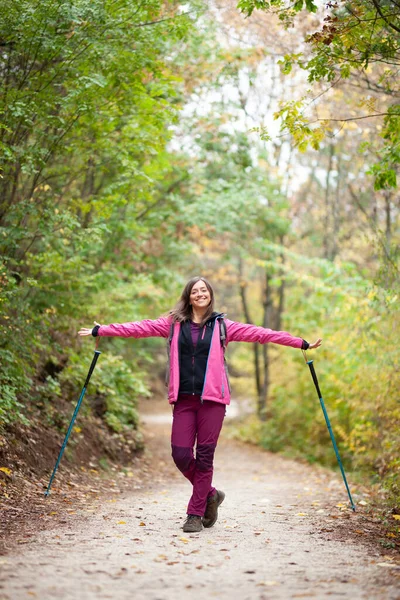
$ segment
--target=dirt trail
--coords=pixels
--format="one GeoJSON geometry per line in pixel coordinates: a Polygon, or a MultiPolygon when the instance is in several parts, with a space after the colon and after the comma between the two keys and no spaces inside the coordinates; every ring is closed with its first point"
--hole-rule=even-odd
{"type": "Polygon", "coordinates": [[[156,474],[145,487],[105,498],[98,497],[58,528],[40,533],[31,543],[15,549],[0,561],[2,570],[0,598],[10,600],[37,598],[41,600],[60,599],[89,600],[117,599],[154,600],[208,600],[212,598],[250,600],[284,600],[294,598],[313,598],[320,600],[331,597],[396,600],[400,598],[400,559],[394,555],[383,556],[379,549],[364,543],[359,517],[336,503],[347,503],[341,481],[326,471],[288,460],[236,442],[222,439],[217,450],[214,483],[226,492],[226,499],[220,510],[220,518],[215,526],[198,534],[185,534],[181,531],[190,490],[189,485],[174,468],[169,455],[169,414],[147,416],[147,464],[156,474]]]}

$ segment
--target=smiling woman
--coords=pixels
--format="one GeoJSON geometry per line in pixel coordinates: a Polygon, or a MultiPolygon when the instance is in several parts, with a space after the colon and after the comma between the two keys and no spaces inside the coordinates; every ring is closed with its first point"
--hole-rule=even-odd
{"type": "Polygon", "coordinates": [[[270,342],[295,348],[308,349],[320,347],[321,339],[312,344],[283,331],[277,331],[229,320],[223,314],[214,311],[214,292],[210,283],[203,277],[194,277],[188,281],[176,306],[166,316],[156,319],[103,326],[95,322],[95,328],[81,328],[79,335],[134,337],[134,338],[155,337],[169,338],[168,399],[173,408],[173,421],[171,438],[172,456],[177,467],[193,486],[192,494],[187,509],[187,518],[183,527],[184,532],[198,532],[214,525],[218,517],[218,508],[225,498],[225,493],[212,487],[214,455],[225,414],[226,407],[230,402],[230,391],[225,360],[225,349],[228,343],[238,341],[266,343],[270,342]]]}

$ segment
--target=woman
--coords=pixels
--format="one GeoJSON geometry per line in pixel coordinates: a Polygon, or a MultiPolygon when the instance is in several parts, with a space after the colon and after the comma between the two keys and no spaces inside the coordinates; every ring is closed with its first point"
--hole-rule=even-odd
{"type": "Polygon", "coordinates": [[[266,343],[271,342],[282,345],[305,349],[317,348],[321,343],[321,339],[311,344],[286,332],[279,332],[226,319],[222,313],[214,312],[214,293],[211,284],[203,277],[194,277],[188,281],[176,306],[166,317],[150,320],[103,326],[96,323],[94,329],[82,328],[78,333],[82,336],[114,336],[142,338],[151,336],[169,338],[169,363],[167,373],[168,398],[173,407],[173,421],[171,438],[172,456],[177,467],[193,486],[193,492],[188,505],[187,518],[183,526],[184,532],[199,532],[205,527],[212,527],[218,518],[218,508],[226,495],[212,486],[213,464],[214,454],[225,413],[226,406],[230,401],[230,392],[224,357],[225,346],[230,342],[237,341],[266,343]],[[196,442],[196,458],[193,451],[196,442]]]}

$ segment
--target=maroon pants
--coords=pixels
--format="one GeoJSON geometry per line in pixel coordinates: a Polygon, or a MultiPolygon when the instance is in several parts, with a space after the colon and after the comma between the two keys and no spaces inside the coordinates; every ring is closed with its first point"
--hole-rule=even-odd
{"type": "Polygon", "coordinates": [[[174,406],[171,440],[172,456],[177,467],[193,485],[193,492],[188,505],[187,514],[203,516],[206,510],[207,498],[215,493],[215,488],[212,487],[213,465],[214,454],[220,432],[222,427],[226,406],[218,402],[205,400],[201,403],[199,395],[190,396],[180,395],[174,406]],[[194,447],[196,441],[196,457],[194,457],[194,447]]]}

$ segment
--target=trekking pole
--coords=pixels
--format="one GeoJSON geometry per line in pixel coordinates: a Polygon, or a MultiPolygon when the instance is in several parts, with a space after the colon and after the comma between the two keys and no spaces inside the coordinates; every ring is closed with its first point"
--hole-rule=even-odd
{"type": "Polygon", "coordinates": [[[325,419],[332,443],[336,456],[341,472],[345,486],[347,491],[351,506],[352,510],[355,511],[356,509],[354,504],[352,498],[348,484],[335,439],[330,422],[320,390],[316,373],[313,364],[313,360],[308,361],[304,350],[302,350],[306,363],[309,367],[311,374],[318,396],[325,419]]]}
{"type": "Polygon", "coordinates": [[[63,454],[70,435],[79,410],[81,404],[90,380],[92,374],[96,365],[97,360],[101,352],[97,350],[98,339],[97,339],[96,347],[90,368],[83,387],[77,404],[70,422],[67,433],[65,437],[60,451],[54,468],[46,491],[44,495],[48,497],[50,493],[50,489],[52,482],[54,478],[63,454]]]}

